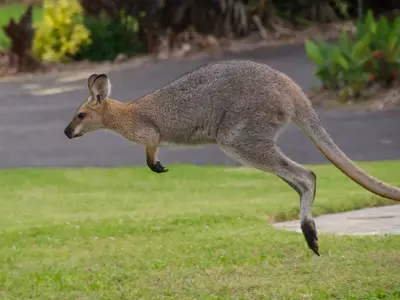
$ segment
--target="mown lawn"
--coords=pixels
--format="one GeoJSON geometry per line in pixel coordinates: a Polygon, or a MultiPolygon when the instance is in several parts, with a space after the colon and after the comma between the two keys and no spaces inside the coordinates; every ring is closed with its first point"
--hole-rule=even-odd
{"type": "MultiPolygon", "coordinates": [[[[298,218],[299,201],[295,192],[279,179],[272,175],[244,168],[204,167],[169,165],[170,173],[156,174],[144,167],[106,169],[20,170],[1,170],[0,193],[0,298],[6,299],[285,299],[400,299],[400,236],[347,237],[324,234],[319,235],[321,257],[316,256],[308,249],[302,234],[277,230],[270,225],[271,221],[298,218]]],[[[314,215],[393,203],[370,194],[351,181],[331,165],[323,166],[312,166],[318,177],[317,197],[313,207],[314,215]]],[[[372,175],[400,187],[400,162],[360,163],[372,175]]]]}
{"type": "MultiPolygon", "coordinates": [[[[0,5],[0,49],[6,49],[10,46],[10,41],[4,32],[3,27],[8,24],[11,18],[14,18],[15,21],[19,22],[19,21],[26,9],[26,6],[21,4],[8,4],[6,5],[0,5]]],[[[33,10],[33,20],[34,24],[39,23],[42,19],[42,8],[35,6],[33,10]]]]}

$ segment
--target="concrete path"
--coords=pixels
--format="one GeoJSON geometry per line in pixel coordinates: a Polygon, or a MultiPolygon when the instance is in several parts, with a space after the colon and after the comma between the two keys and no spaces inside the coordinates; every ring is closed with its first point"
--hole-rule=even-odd
{"type": "MultiPolygon", "coordinates": [[[[384,234],[400,234],[400,205],[391,205],[393,206],[388,206],[373,208],[369,208],[342,213],[325,215],[314,218],[317,228],[318,233],[333,233],[343,235],[361,235],[384,234]]],[[[299,220],[286,222],[276,223],[275,222],[274,227],[286,230],[295,231],[301,233],[299,220]]]]}
{"type": "MultiPolygon", "coordinates": [[[[108,132],[96,132],[75,140],[68,140],[63,133],[63,129],[70,120],[77,108],[88,96],[85,80],[92,72],[76,72],[65,75],[56,75],[37,76],[19,81],[0,83],[0,168],[25,167],[66,167],[99,166],[106,167],[144,165],[145,155],[142,148],[108,132]]],[[[372,113],[349,111],[318,111],[328,131],[341,148],[354,160],[379,160],[400,159],[400,111],[372,113]]],[[[161,86],[187,71],[205,63],[222,59],[223,58],[202,58],[193,60],[167,61],[156,64],[151,63],[137,68],[127,68],[112,71],[108,73],[113,84],[112,96],[123,101],[130,101],[161,86]]],[[[264,62],[286,73],[307,90],[313,82],[314,67],[306,56],[302,45],[274,48],[264,48],[228,55],[224,59],[238,58],[264,62]]],[[[160,160],[167,166],[172,163],[239,165],[219,150],[217,145],[191,148],[184,147],[176,148],[161,148],[160,153],[160,160]]],[[[328,162],[302,132],[296,126],[290,126],[279,141],[286,154],[300,163],[323,163],[328,162]]]]}

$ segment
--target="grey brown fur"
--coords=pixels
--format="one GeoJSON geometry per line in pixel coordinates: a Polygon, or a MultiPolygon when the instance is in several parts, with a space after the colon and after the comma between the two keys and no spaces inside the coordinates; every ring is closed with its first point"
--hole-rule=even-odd
{"type": "Polygon", "coordinates": [[[99,129],[106,129],[114,131],[126,138],[146,147],[146,163],[152,171],[159,173],[168,172],[157,159],[157,149],[163,145],[183,145],[218,144],[225,153],[239,162],[264,171],[274,173],[296,191],[300,198],[300,212],[301,228],[309,247],[318,255],[318,241],[316,229],[311,212],[311,207],[315,197],[316,185],[316,175],[311,171],[296,163],[285,156],[276,144],[276,140],[284,128],[292,121],[301,128],[328,159],[345,174],[362,186],[375,194],[394,200],[400,201],[400,189],[388,185],[369,175],[355,165],[336,145],[325,130],[306,96],[297,84],[284,74],[266,65],[250,61],[225,61],[202,66],[185,74],[174,81],[134,101],[123,103],[109,98],[111,85],[107,76],[94,74],[88,80],[90,96],[78,110],[70,123],[65,129],[65,134],[71,139],[99,129]]]}

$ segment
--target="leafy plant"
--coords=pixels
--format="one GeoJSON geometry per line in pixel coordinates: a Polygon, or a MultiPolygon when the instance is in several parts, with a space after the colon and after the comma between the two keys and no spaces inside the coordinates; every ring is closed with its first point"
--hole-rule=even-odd
{"type": "Polygon", "coordinates": [[[74,57],[77,60],[87,59],[93,61],[114,60],[120,53],[129,56],[145,52],[145,45],[138,40],[138,23],[136,19],[122,11],[121,11],[118,17],[112,18],[107,17],[93,18],[85,18],[85,25],[90,31],[90,37],[92,42],[82,47],[74,57]]]}
{"type": "Polygon", "coordinates": [[[33,45],[33,49],[36,56],[45,61],[65,61],[69,59],[79,51],[82,46],[90,44],[90,33],[83,23],[83,10],[78,0],[44,0],[44,7],[43,20],[39,25],[36,31],[33,45]]]}
{"type": "Polygon", "coordinates": [[[316,76],[322,81],[324,88],[333,89],[338,88],[339,84],[339,78],[340,64],[342,58],[340,53],[339,48],[336,47],[327,43],[321,42],[316,41],[306,40],[305,45],[308,56],[317,66],[316,76]]]}
{"type": "Polygon", "coordinates": [[[398,79],[400,68],[400,17],[397,17],[393,22],[389,22],[387,18],[383,17],[376,21],[370,10],[363,19],[356,21],[356,31],[354,37],[350,37],[346,32],[341,34],[337,44],[333,45],[326,42],[306,40],[305,45],[306,53],[317,67],[315,75],[322,81],[323,88],[337,90],[342,100],[350,96],[354,98],[359,98],[365,88],[372,83],[387,85],[398,79]]]}

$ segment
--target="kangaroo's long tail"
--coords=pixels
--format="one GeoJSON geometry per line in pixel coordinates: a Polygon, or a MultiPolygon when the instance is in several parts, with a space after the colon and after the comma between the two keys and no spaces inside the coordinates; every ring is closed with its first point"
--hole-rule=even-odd
{"type": "Polygon", "coordinates": [[[295,114],[293,120],[309,137],[318,148],[332,164],[333,164],[346,175],[361,186],[373,193],[392,200],[400,201],[400,189],[389,185],[371,176],[359,167],[343,152],[340,149],[334,142],[323,126],[323,125],[305,94],[301,92],[301,97],[296,99],[295,104],[295,114]]]}

